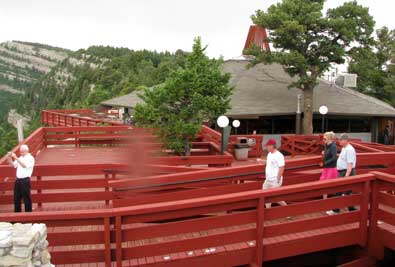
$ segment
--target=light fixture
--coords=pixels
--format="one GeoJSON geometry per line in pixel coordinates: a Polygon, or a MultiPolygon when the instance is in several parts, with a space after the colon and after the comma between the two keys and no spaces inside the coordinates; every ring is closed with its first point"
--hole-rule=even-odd
{"type": "Polygon", "coordinates": [[[223,115],[219,116],[217,120],[217,124],[220,128],[224,128],[228,126],[229,124],[229,118],[223,115]]]}
{"type": "Polygon", "coordinates": [[[324,132],[325,130],[325,116],[328,112],[328,107],[324,105],[322,106],[320,106],[319,111],[319,112],[322,116],[322,120],[321,131],[324,132]]]}
{"type": "Polygon", "coordinates": [[[240,121],[239,120],[235,120],[232,122],[232,126],[235,128],[238,128],[240,125],[240,121]]]}
{"type": "Polygon", "coordinates": [[[328,112],[328,107],[323,105],[324,106],[320,106],[319,111],[320,114],[322,115],[326,115],[328,112]]]}

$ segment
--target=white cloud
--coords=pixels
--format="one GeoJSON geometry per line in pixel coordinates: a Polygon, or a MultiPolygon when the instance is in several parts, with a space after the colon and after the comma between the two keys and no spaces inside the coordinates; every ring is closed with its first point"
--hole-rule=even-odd
{"type": "MultiPolygon", "coordinates": [[[[204,43],[208,44],[208,55],[217,57],[222,55],[226,58],[239,56],[243,48],[248,29],[251,22],[250,17],[256,9],[265,9],[277,0],[202,0],[198,1],[178,0],[44,0],[2,0],[0,6],[0,41],[13,40],[20,40],[43,43],[73,49],[86,48],[92,45],[106,45],[127,47],[133,49],[146,49],[162,51],[166,50],[173,51],[179,49],[190,50],[194,36],[201,36],[204,43]]],[[[359,0],[360,3],[370,7],[371,13],[375,17],[378,26],[386,25],[395,29],[395,23],[392,18],[394,9],[392,1],[384,0],[359,0]]],[[[331,7],[341,4],[343,0],[329,0],[326,6],[331,7]]]]}

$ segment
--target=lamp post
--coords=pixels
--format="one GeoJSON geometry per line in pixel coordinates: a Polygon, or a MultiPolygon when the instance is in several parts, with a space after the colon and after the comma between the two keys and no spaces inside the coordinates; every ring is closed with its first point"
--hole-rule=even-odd
{"type": "Polygon", "coordinates": [[[325,116],[328,112],[328,107],[323,105],[324,106],[320,106],[319,111],[319,112],[322,116],[322,134],[325,130],[325,116]]]}
{"type": "Polygon", "coordinates": [[[297,97],[297,102],[296,119],[295,130],[295,134],[298,135],[301,133],[301,106],[302,94],[298,94],[297,97]]]}
{"type": "Polygon", "coordinates": [[[229,118],[223,115],[222,115],[217,118],[217,124],[221,129],[221,134],[222,132],[221,139],[221,155],[223,155],[225,150],[225,146],[227,146],[228,140],[230,134],[229,119],[229,118]]]}

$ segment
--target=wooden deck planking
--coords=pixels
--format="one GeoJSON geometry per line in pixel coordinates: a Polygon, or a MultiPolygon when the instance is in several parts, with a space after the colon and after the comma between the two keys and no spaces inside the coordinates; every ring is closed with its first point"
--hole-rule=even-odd
{"type": "MultiPolygon", "coordinates": [[[[214,247],[215,251],[208,252],[207,249],[197,249],[192,251],[194,255],[188,255],[189,250],[168,255],[159,255],[127,260],[124,261],[125,266],[142,266],[157,263],[169,261],[169,263],[173,261],[185,259],[192,257],[197,257],[209,254],[214,255],[220,253],[227,252],[255,247],[255,240],[251,240],[251,241],[214,247]],[[170,259],[164,258],[170,255],[170,259]]],[[[264,249],[265,247],[288,242],[301,240],[312,237],[327,234],[336,235],[336,233],[347,230],[358,228],[358,223],[352,223],[350,224],[342,225],[313,230],[266,238],[263,239],[264,249]]],[[[211,234],[223,233],[228,231],[237,230],[255,227],[254,223],[246,225],[229,227],[211,230],[176,235],[172,236],[142,240],[124,242],[124,246],[131,247],[164,242],[168,241],[185,239],[204,236],[211,234]]],[[[320,216],[329,216],[324,213],[314,213],[293,218],[293,220],[298,220],[306,218],[312,218],[320,216]]],[[[264,225],[271,225],[288,221],[287,219],[282,218],[271,221],[266,221],[264,225]]],[[[77,232],[82,230],[86,230],[86,227],[73,227],[69,230],[72,232],[77,232]]],[[[49,232],[68,231],[68,227],[63,227],[59,229],[49,229],[49,232]]],[[[73,246],[75,247],[69,247],[70,250],[81,249],[81,247],[73,246]]],[[[135,225],[129,225],[126,227],[138,227],[143,224],[137,224],[135,225]]],[[[89,230],[99,230],[99,226],[94,226],[89,230]]],[[[100,248],[95,245],[89,245],[90,249],[100,248]]],[[[79,267],[92,266],[85,264],[80,264],[79,267]]],[[[51,248],[52,252],[54,249],[52,246],[51,248]]],[[[55,251],[59,251],[58,247],[55,251]]],[[[56,265],[59,266],[66,266],[64,265],[56,265]]]]}
{"type": "Polygon", "coordinates": [[[67,147],[64,148],[60,147],[56,147],[54,148],[43,148],[38,154],[36,158],[36,164],[45,165],[54,165],[63,164],[70,165],[93,164],[100,164],[115,163],[113,164],[124,162],[125,158],[124,157],[125,148],[119,147],[81,147],[83,148],[67,147]]]}

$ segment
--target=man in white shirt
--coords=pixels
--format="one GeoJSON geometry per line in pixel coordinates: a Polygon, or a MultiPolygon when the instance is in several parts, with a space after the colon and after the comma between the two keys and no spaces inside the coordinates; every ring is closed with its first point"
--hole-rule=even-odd
{"type": "Polygon", "coordinates": [[[29,153],[29,149],[27,145],[21,145],[20,150],[20,157],[17,157],[15,153],[8,152],[8,162],[16,169],[16,178],[14,186],[14,212],[21,212],[21,199],[23,199],[25,207],[25,212],[32,212],[32,207],[30,187],[30,178],[33,172],[35,161],[33,156],[29,153]]]}
{"type": "MultiPolygon", "coordinates": [[[[347,134],[343,133],[339,139],[340,146],[342,147],[341,152],[338,158],[337,163],[338,177],[342,178],[356,175],[355,169],[357,160],[356,157],[356,152],[353,146],[349,142],[349,138],[347,134]]],[[[340,192],[335,194],[336,196],[349,195],[353,192],[350,191],[345,192],[340,192]]],[[[340,212],[340,209],[337,208],[332,211],[328,211],[327,214],[332,215],[340,212]]],[[[357,209],[351,205],[348,209],[350,211],[354,211],[357,209]]]]}
{"type": "Polygon", "coordinates": [[[337,166],[339,177],[346,177],[355,175],[356,159],[356,152],[353,146],[349,143],[347,134],[342,134],[339,139],[340,139],[340,144],[342,147],[341,152],[338,158],[337,162],[337,166]]]}
{"type": "MultiPolygon", "coordinates": [[[[270,139],[266,142],[266,146],[268,153],[266,163],[265,174],[266,178],[263,184],[262,188],[263,190],[268,189],[277,188],[281,187],[283,180],[283,175],[285,167],[285,160],[283,154],[277,150],[276,145],[276,139],[270,139]]],[[[282,206],[287,205],[285,201],[281,201],[277,203],[282,206]]],[[[271,203],[266,203],[266,207],[269,208],[271,207],[271,203]]],[[[259,158],[258,161],[262,161],[259,158]]]]}

